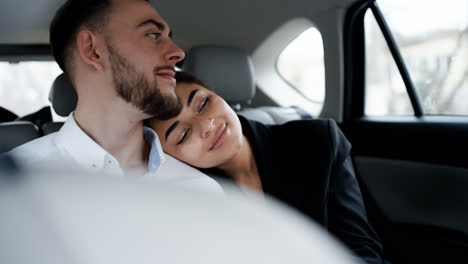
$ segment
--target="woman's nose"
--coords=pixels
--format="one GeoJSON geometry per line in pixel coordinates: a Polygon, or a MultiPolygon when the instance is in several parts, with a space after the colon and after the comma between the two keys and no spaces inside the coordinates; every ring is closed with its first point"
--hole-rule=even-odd
{"type": "Polygon", "coordinates": [[[202,121],[201,128],[201,137],[204,138],[208,138],[215,128],[215,118],[206,118],[202,121]]]}

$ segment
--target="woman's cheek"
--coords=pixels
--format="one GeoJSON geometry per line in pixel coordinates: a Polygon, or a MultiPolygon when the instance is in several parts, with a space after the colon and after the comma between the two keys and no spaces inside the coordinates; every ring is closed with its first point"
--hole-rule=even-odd
{"type": "Polygon", "coordinates": [[[192,141],[190,142],[186,142],[185,145],[181,146],[180,152],[188,162],[190,162],[194,160],[198,160],[196,159],[201,156],[201,147],[199,143],[196,143],[192,141]]]}

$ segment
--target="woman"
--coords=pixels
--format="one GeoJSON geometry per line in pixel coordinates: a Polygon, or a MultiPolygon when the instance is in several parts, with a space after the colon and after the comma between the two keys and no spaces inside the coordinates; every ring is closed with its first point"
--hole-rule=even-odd
{"type": "Polygon", "coordinates": [[[321,224],[345,243],[358,255],[369,263],[382,263],[382,247],[376,234],[368,222],[361,194],[354,172],[349,154],[351,146],[335,123],[330,120],[299,120],[280,125],[267,126],[237,115],[224,100],[206,88],[202,81],[187,73],[179,72],[176,75],[177,84],[175,92],[182,102],[183,108],[179,115],[168,120],[149,119],[148,124],[158,133],[164,151],[178,159],[198,168],[217,168],[233,179],[237,184],[255,189],[273,196],[294,207],[321,224]]]}

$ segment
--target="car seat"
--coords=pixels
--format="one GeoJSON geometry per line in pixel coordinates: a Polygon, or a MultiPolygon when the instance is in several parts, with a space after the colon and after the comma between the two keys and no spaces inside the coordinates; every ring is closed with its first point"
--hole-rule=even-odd
{"type": "Polygon", "coordinates": [[[192,73],[202,80],[215,92],[222,97],[240,114],[248,118],[267,124],[281,124],[292,120],[312,117],[304,111],[296,107],[262,106],[256,108],[249,106],[256,93],[254,69],[249,55],[243,50],[238,48],[204,45],[194,47],[189,51],[183,65],[183,70],[192,73]]]}
{"type": "MultiPolygon", "coordinates": [[[[76,108],[77,100],[77,95],[75,90],[66,74],[63,73],[57,76],[52,85],[49,94],[49,101],[51,102],[53,109],[59,116],[66,117],[76,108]]],[[[43,124],[41,128],[44,135],[50,134],[59,130],[63,124],[63,122],[48,122],[43,124]]]]}
{"type": "Polygon", "coordinates": [[[14,113],[7,109],[2,107],[0,107],[0,122],[7,122],[14,121],[14,120],[19,117],[14,113]]]}
{"type": "Polygon", "coordinates": [[[40,131],[36,125],[30,122],[26,121],[14,121],[10,122],[6,122],[0,123],[0,139],[1,137],[0,146],[0,153],[6,152],[18,146],[35,139],[40,137],[41,135],[40,131]]]}

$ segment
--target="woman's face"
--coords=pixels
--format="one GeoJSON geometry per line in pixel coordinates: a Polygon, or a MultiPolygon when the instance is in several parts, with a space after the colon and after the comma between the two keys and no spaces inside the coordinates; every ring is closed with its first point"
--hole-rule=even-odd
{"type": "Polygon", "coordinates": [[[193,83],[178,83],[176,87],[175,92],[182,102],[183,108],[179,115],[169,120],[162,120],[150,119],[150,125],[158,134],[164,151],[174,157],[196,167],[203,168],[215,167],[229,160],[239,153],[243,138],[241,125],[237,116],[231,108],[223,99],[204,87],[193,83]]]}

